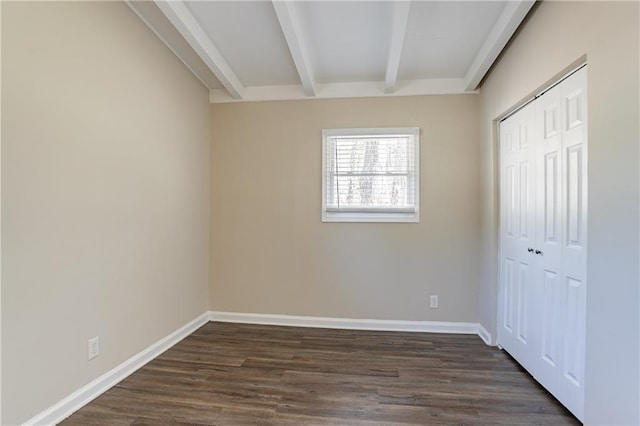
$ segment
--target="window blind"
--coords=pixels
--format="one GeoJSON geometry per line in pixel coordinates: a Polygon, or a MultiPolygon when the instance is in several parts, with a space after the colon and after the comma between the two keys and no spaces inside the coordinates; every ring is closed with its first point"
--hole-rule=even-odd
{"type": "Polygon", "coordinates": [[[415,154],[415,137],[411,134],[385,134],[381,135],[357,135],[331,136],[327,137],[326,164],[326,212],[414,213],[416,209],[415,182],[416,173],[415,154]]]}

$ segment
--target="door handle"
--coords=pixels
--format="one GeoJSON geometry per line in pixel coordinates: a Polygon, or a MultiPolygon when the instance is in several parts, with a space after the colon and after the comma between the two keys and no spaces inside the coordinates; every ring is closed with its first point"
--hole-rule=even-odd
{"type": "Polygon", "coordinates": [[[534,249],[530,247],[526,250],[530,253],[533,253],[534,251],[534,249]]]}
{"type": "Polygon", "coordinates": [[[543,252],[539,250],[535,250],[535,254],[537,255],[541,255],[542,257],[543,253],[543,252]]]}

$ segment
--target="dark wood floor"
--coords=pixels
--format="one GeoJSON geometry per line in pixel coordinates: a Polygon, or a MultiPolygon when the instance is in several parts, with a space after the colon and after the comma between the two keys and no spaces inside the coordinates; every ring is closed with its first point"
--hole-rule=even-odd
{"type": "Polygon", "coordinates": [[[154,425],[177,424],[228,425],[379,425],[404,424],[427,425],[455,424],[498,425],[575,425],[578,421],[548,394],[505,353],[483,343],[477,336],[417,333],[356,331],[247,325],[210,322],[181,342],[64,421],[62,425],[154,425]]]}

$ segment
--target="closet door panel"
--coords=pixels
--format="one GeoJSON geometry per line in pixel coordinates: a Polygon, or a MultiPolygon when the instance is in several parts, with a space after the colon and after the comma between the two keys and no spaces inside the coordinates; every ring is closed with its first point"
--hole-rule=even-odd
{"type": "Polygon", "coordinates": [[[553,265],[552,270],[559,270],[561,263],[561,227],[561,191],[562,151],[560,125],[561,109],[559,91],[557,87],[548,92],[536,101],[537,116],[545,119],[537,121],[537,140],[538,146],[535,163],[538,169],[537,195],[538,202],[536,208],[538,212],[536,249],[542,252],[538,254],[545,265],[553,265]]]}
{"type": "Polygon", "coordinates": [[[531,209],[535,204],[535,169],[534,165],[535,133],[534,119],[535,109],[532,104],[524,108],[502,123],[500,127],[501,141],[501,253],[500,260],[501,282],[501,311],[499,315],[499,343],[527,369],[531,369],[533,364],[532,339],[531,333],[533,311],[532,306],[534,286],[533,268],[531,262],[536,260],[532,253],[535,241],[535,211],[531,209]]]}
{"type": "Polygon", "coordinates": [[[584,411],[584,382],[585,360],[585,339],[586,293],[586,283],[569,277],[565,277],[564,290],[565,308],[562,321],[565,326],[565,333],[563,340],[561,374],[559,378],[559,394],[558,399],[577,417],[582,420],[584,411]]]}
{"type": "Polygon", "coordinates": [[[562,145],[565,171],[563,184],[564,194],[562,210],[565,214],[564,218],[565,232],[563,236],[564,250],[563,268],[569,275],[578,275],[583,278],[586,271],[587,179],[586,171],[587,167],[587,150],[586,141],[587,137],[586,96],[586,69],[583,68],[563,82],[561,87],[563,100],[562,145]]]}
{"type": "Polygon", "coordinates": [[[537,317],[541,319],[540,336],[540,344],[536,348],[533,376],[546,388],[558,398],[559,394],[559,376],[561,368],[562,350],[561,338],[563,334],[562,319],[563,312],[562,301],[563,290],[562,283],[562,224],[561,199],[563,163],[561,138],[562,134],[561,122],[562,118],[561,93],[559,88],[555,87],[536,100],[536,117],[541,118],[536,123],[536,140],[537,146],[535,162],[539,178],[536,183],[538,203],[535,208],[537,212],[535,253],[538,266],[536,276],[536,301],[537,317]]]}
{"type": "Polygon", "coordinates": [[[584,391],[586,306],[587,288],[586,276],[587,220],[587,125],[586,68],[582,68],[560,84],[563,113],[561,122],[562,128],[562,150],[564,158],[562,188],[563,256],[562,260],[563,284],[563,315],[562,322],[564,326],[562,367],[560,378],[560,401],[581,419],[584,408],[584,391]]]}
{"type": "Polygon", "coordinates": [[[539,337],[539,343],[535,348],[535,354],[534,367],[532,375],[548,390],[555,395],[558,393],[558,373],[560,365],[561,350],[560,333],[561,305],[560,301],[562,288],[559,273],[553,270],[543,269],[541,273],[541,279],[536,280],[537,294],[535,305],[537,309],[539,321],[538,331],[539,337]]]}

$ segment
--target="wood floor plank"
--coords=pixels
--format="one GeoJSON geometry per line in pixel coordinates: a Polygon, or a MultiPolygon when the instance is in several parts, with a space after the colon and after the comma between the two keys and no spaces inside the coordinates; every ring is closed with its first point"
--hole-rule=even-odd
{"type": "Polygon", "coordinates": [[[477,336],[398,332],[383,332],[284,327],[210,322],[65,420],[62,425],[167,425],[412,425],[578,425],[578,421],[505,353],[483,343],[477,336]]]}

